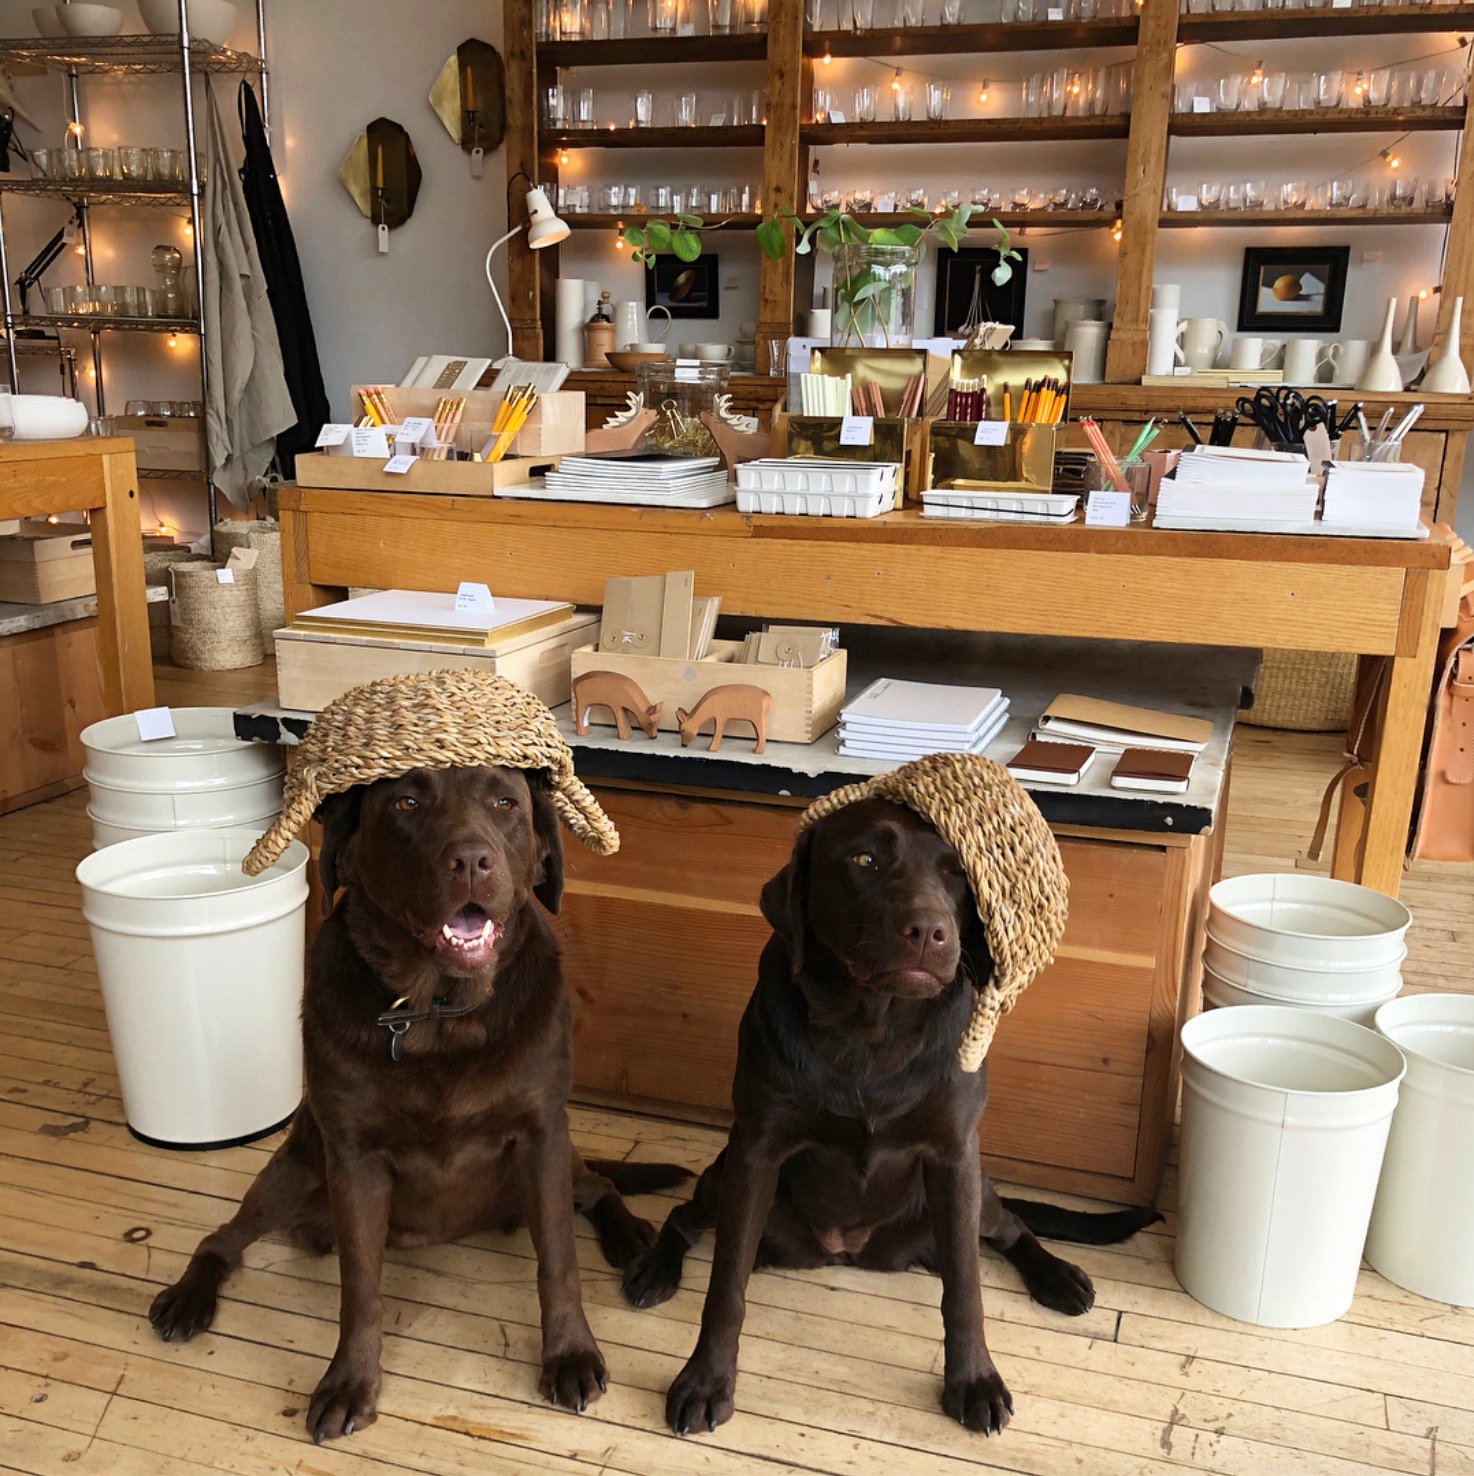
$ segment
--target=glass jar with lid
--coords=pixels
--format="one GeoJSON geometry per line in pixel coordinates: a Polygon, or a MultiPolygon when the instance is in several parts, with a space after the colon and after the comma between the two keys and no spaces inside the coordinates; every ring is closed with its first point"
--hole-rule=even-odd
{"type": "Polygon", "coordinates": [[[641,438],[640,447],[681,456],[701,457],[720,454],[715,441],[701,417],[703,412],[715,414],[717,396],[726,393],[730,372],[726,363],[653,361],[638,365],[637,382],[644,409],[654,411],[656,418],[641,438]]]}

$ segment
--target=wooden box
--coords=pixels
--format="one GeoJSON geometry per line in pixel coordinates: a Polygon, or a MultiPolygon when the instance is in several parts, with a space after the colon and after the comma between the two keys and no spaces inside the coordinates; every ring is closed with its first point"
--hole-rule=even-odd
{"type": "Polygon", "coordinates": [[[476,670],[503,676],[531,691],[550,708],[570,700],[570,660],[573,650],[598,634],[599,615],[577,611],[557,625],[515,636],[491,647],[405,641],[394,639],[286,629],[276,632],[278,700],[287,709],[316,712],[351,687],[386,676],[408,675],[447,669],[476,670]]]}
{"type": "MultiPolygon", "coordinates": [[[[742,684],[761,687],[773,696],[765,734],[770,741],[810,744],[834,726],[845,697],[847,653],[839,649],[814,667],[802,668],[738,662],[742,641],[712,640],[708,656],[700,661],[599,651],[596,642],[573,651],[572,678],[591,671],[615,671],[632,679],[652,702],[662,703],[658,727],[662,731],[678,732],[677,707],[691,710],[706,692],[717,686],[742,684]]],[[[614,721],[605,708],[594,708],[592,722],[612,726],[614,721]]]]}
{"type": "Polygon", "coordinates": [[[193,472],[204,476],[205,460],[204,418],[189,417],[134,416],[113,416],[115,434],[131,437],[134,441],[136,462],[140,473],[146,475],[148,471],[193,472]]]}
{"type": "MultiPolygon", "coordinates": [[[[534,457],[581,453],[585,446],[585,399],[582,392],[562,390],[541,396],[509,449],[509,456],[534,457]]],[[[465,403],[456,440],[458,447],[481,450],[492,433],[492,425],[504,396],[487,390],[458,393],[443,390],[388,387],[380,391],[392,414],[399,420],[410,417],[433,417],[443,398],[464,399],[465,403]]],[[[356,403],[359,387],[353,390],[356,403]]]]}
{"type": "Polygon", "coordinates": [[[404,474],[385,473],[384,462],[376,458],[343,456],[314,452],[296,457],[296,481],[305,487],[454,496],[492,497],[498,488],[527,482],[558,466],[558,456],[508,458],[496,463],[417,459],[404,474]]]}
{"type": "Polygon", "coordinates": [[[83,526],[67,524],[0,538],[0,600],[29,604],[46,604],[96,593],[96,586],[91,537],[83,526]]]}

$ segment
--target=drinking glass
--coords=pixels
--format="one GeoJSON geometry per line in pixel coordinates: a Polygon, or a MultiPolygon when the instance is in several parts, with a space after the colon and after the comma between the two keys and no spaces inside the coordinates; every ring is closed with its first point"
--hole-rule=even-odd
{"type": "Polygon", "coordinates": [[[37,178],[54,178],[59,177],[58,171],[60,150],[46,147],[35,147],[30,151],[33,170],[37,178]]]}
{"type": "Polygon", "coordinates": [[[1388,198],[1390,207],[1402,209],[1411,208],[1416,201],[1417,189],[1417,181],[1409,177],[1398,177],[1390,182],[1388,198]]]}
{"type": "Polygon", "coordinates": [[[855,31],[866,31],[872,29],[874,25],[874,16],[875,0],[850,0],[855,31]]]}
{"type": "Polygon", "coordinates": [[[877,88],[866,86],[855,89],[853,104],[855,121],[869,123],[875,121],[877,100],[877,88]]]}
{"type": "Polygon", "coordinates": [[[1048,114],[1052,116],[1064,116],[1069,98],[1068,87],[1070,72],[1064,68],[1056,68],[1048,74],[1048,95],[1046,105],[1048,114]]]}
{"type": "Polygon", "coordinates": [[[1100,9],[1098,0],[1070,0],[1069,11],[1070,18],[1077,21],[1091,21],[1097,18],[1100,9]]]}
{"type": "Polygon", "coordinates": [[[1232,210],[1240,210],[1244,208],[1245,202],[1243,185],[1239,183],[1230,183],[1226,189],[1223,201],[1225,208],[1232,210]]]}
{"type": "Polygon", "coordinates": [[[1179,83],[1174,86],[1173,101],[1173,111],[1179,113],[1190,113],[1192,109],[1192,101],[1196,91],[1191,84],[1179,83]]]}
{"type": "Polygon", "coordinates": [[[65,315],[69,310],[67,298],[67,288],[63,286],[48,286],[43,289],[43,298],[48,313],[56,315],[65,315]]]}
{"type": "Polygon", "coordinates": [[[1040,117],[1044,110],[1044,76],[1040,73],[1036,73],[1024,79],[1021,85],[1023,116],[1028,117],[1040,117]]]}
{"type": "Polygon", "coordinates": [[[117,178],[118,164],[117,152],[115,148],[89,147],[83,151],[86,177],[95,180],[112,180],[117,178]]]}
{"type": "Polygon", "coordinates": [[[611,0],[588,0],[587,12],[588,18],[588,28],[590,39],[598,41],[609,40],[611,30],[611,0]]]}
{"type": "Polygon", "coordinates": [[[634,96],[634,118],[636,126],[643,127],[649,127],[653,125],[654,100],[651,90],[639,90],[634,96]]]}
{"type": "Polygon", "coordinates": [[[925,18],[925,0],[897,0],[897,14],[898,24],[903,27],[918,26],[923,25],[925,18]]]}
{"type": "Polygon", "coordinates": [[[1346,208],[1349,204],[1349,191],[1346,180],[1337,178],[1326,183],[1325,190],[1325,200],[1328,208],[1346,208]]]}
{"type": "Polygon", "coordinates": [[[647,15],[648,28],[652,34],[673,34],[677,27],[677,0],[649,0],[647,15]]]}
{"type": "Polygon", "coordinates": [[[1232,112],[1240,109],[1243,103],[1244,79],[1242,75],[1230,75],[1218,79],[1216,90],[1216,102],[1219,110],[1232,112]]]}
{"type": "MultiPolygon", "coordinates": [[[[734,0],[710,0],[708,11],[709,30],[714,34],[727,34],[734,30],[734,0]]],[[[817,15],[818,7],[818,0],[810,0],[809,9],[811,17],[809,24],[811,29],[818,29],[817,15]]]]}
{"type": "Polygon", "coordinates": [[[823,20],[824,0],[806,0],[805,9],[806,27],[811,31],[819,31],[824,29],[823,20]]]}
{"type": "Polygon", "coordinates": [[[962,17],[962,0],[942,0],[940,15],[941,25],[956,25],[961,23],[962,17]]]}
{"type": "Polygon", "coordinates": [[[565,89],[560,83],[545,88],[544,101],[545,121],[551,128],[560,129],[566,124],[566,108],[565,89]]]}
{"type": "Polygon", "coordinates": [[[583,0],[559,0],[558,8],[559,18],[558,22],[561,38],[565,40],[574,40],[586,38],[583,0]]]}
{"type": "Polygon", "coordinates": [[[1217,209],[1222,202],[1224,187],[1222,181],[1204,181],[1199,185],[1197,193],[1200,204],[1205,209],[1217,209]]]}
{"type": "Polygon", "coordinates": [[[670,185],[658,184],[653,187],[653,203],[655,211],[662,214],[669,213],[672,207],[672,193],[670,185]]]}
{"type": "Polygon", "coordinates": [[[770,377],[781,377],[786,378],[788,361],[788,339],[783,337],[776,337],[768,339],[768,373],[770,377]]]}
{"type": "Polygon", "coordinates": [[[862,214],[870,212],[873,207],[874,193],[872,189],[863,187],[852,190],[849,194],[846,208],[853,214],[862,214]]]}
{"type": "Polygon", "coordinates": [[[905,204],[908,209],[914,209],[925,210],[929,208],[928,193],[926,187],[922,186],[910,188],[905,197],[905,204]]]}
{"type": "Polygon", "coordinates": [[[912,91],[909,86],[903,85],[892,90],[893,119],[900,122],[910,121],[912,117],[912,91]]]}
{"type": "Polygon", "coordinates": [[[832,108],[832,94],[830,90],[825,88],[817,88],[814,93],[813,112],[813,121],[819,124],[828,123],[832,108]]]}
{"type": "Polygon", "coordinates": [[[1265,207],[1266,199],[1266,188],[1265,181],[1261,179],[1247,180],[1243,186],[1245,208],[1251,210],[1261,210],[1265,207]]]}
{"type": "Polygon", "coordinates": [[[131,146],[125,146],[118,149],[119,169],[120,175],[124,180],[135,181],[150,179],[150,151],[146,148],[131,146]]]}
{"type": "Polygon", "coordinates": [[[1068,72],[1064,86],[1064,113],[1069,116],[1082,116],[1089,112],[1090,96],[1086,78],[1081,72],[1068,72]]]}
{"type": "Polygon", "coordinates": [[[927,118],[934,121],[946,118],[951,96],[951,87],[947,84],[933,81],[927,84],[927,118]]]}
{"type": "Polygon", "coordinates": [[[1304,180],[1292,180],[1281,183],[1279,195],[1281,208],[1293,210],[1304,208],[1307,202],[1308,186],[1304,180]]]}
{"type": "Polygon", "coordinates": [[[595,92],[592,87],[579,89],[575,101],[575,125],[582,128],[591,128],[596,126],[597,122],[595,102],[595,92]]]}
{"type": "Polygon", "coordinates": [[[1287,80],[1287,76],[1284,72],[1264,73],[1259,86],[1259,105],[1262,110],[1279,110],[1284,109],[1287,80]]]}
{"type": "Polygon", "coordinates": [[[697,110],[697,94],[689,92],[679,96],[677,108],[677,125],[683,127],[695,127],[698,121],[697,110]]]}
{"type": "MultiPolygon", "coordinates": [[[[754,32],[763,30],[767,23],[767,0],[741,0],[738,11],[739,22],[743,30],[754,32]]],[[[689,34],[684,29],[681,34],[689,34]]]]}
{"type": "Polygon", "coordinates": [[[1317,107],[1324,108],[1341,107],[1344,81],[1344,74],[1337,69],[1318,73],[1315,80],[1315,102],[1317,107]]]}

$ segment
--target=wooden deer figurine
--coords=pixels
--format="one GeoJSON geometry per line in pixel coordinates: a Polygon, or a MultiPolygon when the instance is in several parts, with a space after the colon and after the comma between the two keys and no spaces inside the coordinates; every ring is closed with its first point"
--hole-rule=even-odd
{"type": "Polygon", "coordinates": [[[606,670],[594,670],[582,674],[572,681],[571,688],[576,735],[583,736],[587,733],[589,710],[595,706],[606,706],[612,714],[620,740],[626,740],[631,736],[626,714],[651,738],[655,738],[662,703],[652,703],[635,682],[622,674],[606,670]]]}
{"type": "Polygon", "coordinates": [[[705,722],[713,721],[713,738],[708,751],[715,752],[720,749],[725,725],[733,720],[751,723],[756,736],[755,753],[764,753],[766,721],[772,701],[772,695],[761,687],[743,684],[733,684],[712,688],[705,693],[690,712],[678,708],[676,712],[682,745],[687,747],[705,722]]]}

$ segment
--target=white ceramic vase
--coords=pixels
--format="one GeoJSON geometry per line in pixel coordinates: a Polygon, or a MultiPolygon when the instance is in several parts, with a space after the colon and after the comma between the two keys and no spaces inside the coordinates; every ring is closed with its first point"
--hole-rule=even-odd
{"type": "Polygon", "coordinates": [[[1409,356],[1416,353],[1419,321],[1419,307],[1420,301],[1416,293],[1410,295],[1401,337],[1397,350],[1397,357],[1409,356]]]}
{"type": "Polygon", "coordinates": [[[1426,371],[1421,387],[1425,392],[1438,393],[1468,394],[1471,388],[1470,377],[1460,355],[1463,297],[1456,297],[1454,301],[1441,349],[1426,371]]]}
{"type": "Polygon", "coordinates": [[[1403,379],[1392,350],[1392,341],[1397,304],[1395,297],[1389,301],[1379,341],[1355,387],[1361,393],[1396,393],[1403,389],[1403,379]]]}

